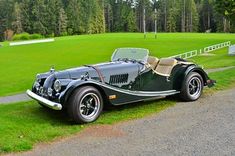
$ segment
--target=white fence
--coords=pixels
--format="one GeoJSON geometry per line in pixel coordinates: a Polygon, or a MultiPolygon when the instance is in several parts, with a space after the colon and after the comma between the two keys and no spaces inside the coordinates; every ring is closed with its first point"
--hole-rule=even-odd
{"type": "Polygon", "coordinates": [[[210,46],[204,48],[204,51],[205,53],[220,49],[226,47],[227,47],[231,45],[231,42],[229,41],[227,42],[226,42],[214,45],[210,46]]]}
{"type": "Polygon", "coordinates": [[[12,42],[11,41],[10,46],[26,45],[28,44],[43,43],[50,42],[54,42],[55,41],[53,37],[52,39],[46,39],[32,40],[26,41],[12,42]]]}
{"type": "Polygon", "coordinates": [[[195,56],[199,55],[203,53],[206,53],[216,50],[226,47],[230,46],[231,44],[231,42],[229,41],[226,42],[210,46],[204,48],[202,52],[201,48],[198,52],[198,50],[195,50],[184,53],[172,56],[170,57],[173,58],[179,58],[186,59],[191,58],[195,56]]]}
{"type": "Polygon", "coordinates": [[[177,55],[171,56],[173,58],[180,58],[185,59],[193,57],[197,55],[198,55],[198,51],[196,50],[192,50],[194,51],[191,51],[177,55]]]}

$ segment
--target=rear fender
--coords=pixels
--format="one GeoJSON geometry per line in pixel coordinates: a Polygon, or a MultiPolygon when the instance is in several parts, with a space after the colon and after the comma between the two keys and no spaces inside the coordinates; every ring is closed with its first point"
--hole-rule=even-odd
{"type": "Polygon", "coordinates": [[[199,74],[200,74],[203,80],[204,86],[208,85],[207,84],[207,80],[208,82],[209,78],[207,74],[201,67],[197,66],[191,66],[193,67],[190,66],[186,71],[184,77],[184,82],[186,78],[191,72],[195,72],[199,74]]]}
{"type": "Polygon", "coordinates": [[[196,72],[201,75],[201,76],[203,80],[204,86],[206,86],[209,79],[209,78],[206,72],[200,67],[194,64],[189,66],[182,72],[182,71],[179,71],[183,73],[179,74],[179,75],[175,80],[174,85],[174,89],[179,90],[181,90],[181,88],[183,84],[186,80],[187,76],[192,72],[196,72]]]}

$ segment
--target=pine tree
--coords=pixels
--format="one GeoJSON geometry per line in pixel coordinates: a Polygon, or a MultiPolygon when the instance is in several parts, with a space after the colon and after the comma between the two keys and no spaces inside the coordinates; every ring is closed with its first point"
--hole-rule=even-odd
{"type": "Polygon", "coordinates": [[[78,21],[80,21],[79,16],[80,10],[79,5],[80,5],[78,1],[79,0],[69,0],[67,3],[66,11],[68,19],[67,27],[68,31],[67,29],[69,35],[78,34],[80,33],[80,29],[79,26],[80,22],[78,21]]]}
{"type": "Polygon", "coordinates": [[[14,5],[14,11],[13,16],[14,18],[12,23],[13,29],[15,33],[19,34],[23,32],[22,19],[22,15],[21,8],[18,2],[17,1],[14,5]]]}
{"type": "Polygon", "coordinates": [[[60,6],[61,8],[60,4],[62,5],[60,1],[61,0],[50,0],[45,4],[46,6],[46,12],[47,10],[46,14],[47,14],[45,18],[45,25],[47,28],[47,35],[49,35],[54,36],[54,35],[58,36],[59,34],[57,28],[57,23],[59,16],[60,6]]]}
{"type": "Polygon", "coordinates": [[[224,1],[220,0],[0,0],[0,40],[4,40],[4,34],[8,29],[8,32],[12,30],[16,33],[27,32],[31,34],[34,33],[39,33],[46,36],[51,36],[52,35],[59,36],[69,34],[69,35],[91,33],[116,32],[131,32],[138,31],[143,32],[144,28],[143,15],[144,9],[146,13],[145,15],[146,31],[154,31],[154,10],[157,9],[157,23],[158,31],[175,32],[175,31],[182,32],[204,32],[209,29],[213,32],[231,32],[235,31],[235,12],[234,10],[235,4],[234,0],[228,0],[224,1]]]}
{"type": "Polygon", "coordinates": [[[60,8],[59,12],[58,27],[58,35],[65,35],[67,30],[67,16],[63,8],[60,8]]]}
{"type": "Polygon", "coordinates": [[[31,0],[22,0],[21,4],[20,2],[21,10],[22,22],[22,26],[24,31],[29,33],[33,33],[32,26],[33,28],[32,23],[33,23],[32,16],[32,8],[33,4],[31,0]]]}
{"type": "Polygon", "coordinates": [[[45,35],[47,31],[46,22],[44,19],[45,19],[47,14],[46,13],[46,7],[44,3],[44,0],[35,0],[32,7],[32,19],[33,33],[40,33],[44,35],[45,35]]]}
{"type": "Polygon", "coordinates": [[[191,26],[191,30],[189,31],[194,32],[198,32],[199,28],[199,16],[195,1],[193,0],[192,0],[191,7],[192,11],[191,9],[191,20],[190,24],[191,26]]]}
{"type": "Polygon", "coordinates": [[[235,8],[234,10],[235,6],[235,1],[233,0],[228,0],[224,1],[220,0],[217,0],[215,1],[216,9],[217,10],[219,14],[223,16],[223,31],[226,32],[230,32],[228,31],[235,32],[235,8]]]}
{"type": "Polygon", "coordinates": [[[1,0],[0,3],[0,41],[4,40],[6,39],[4,34],[6,30],[12,29],[12,25],[13,17],[12,13],[14,9],[14,1],[12,0],[1,0]]]}
{"type": "Polygon", "coordinates": [[[105,25],[104,12],[103,8],[104,10],[104,4],[103,0],[98,1],[94,0],[96,1],[93,1],[91,5],[92,5],[92,9],[90,19],[91,17],[90,22],[91,20],[90,28],[89,32],[92,33],[101,33],[105,32],[105,25]]]}

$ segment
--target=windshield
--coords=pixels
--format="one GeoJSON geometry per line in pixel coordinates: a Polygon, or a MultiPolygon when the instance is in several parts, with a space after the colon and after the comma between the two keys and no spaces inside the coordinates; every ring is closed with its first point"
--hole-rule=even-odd
{"type": "Polygon", "coordinates": [[[147,49],[135,48],[118,48],[120,49],[116,49],[112,56],[111,60],[114,61],[120,60],[123,59],[127,59],[141,61],[146,62],[148,57],[149,51],[147,49]]]}

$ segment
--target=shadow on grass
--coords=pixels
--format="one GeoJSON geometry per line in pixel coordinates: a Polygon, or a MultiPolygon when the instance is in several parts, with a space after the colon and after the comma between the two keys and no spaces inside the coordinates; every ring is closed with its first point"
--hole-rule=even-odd
{"type": "MultiPolygon", "coordinates": [[[[106,104],[101,115],[98,120],[92,123],[86,125],[101,124],[110,124],[121,121],[145,116],[149,114],[156,113],[168,107],[173,105],[173,103],[180,101],[177,97],[173,96],[164,99],[160,99],[152,101],[140,102],[133,103],[122,105],[115,106],[110,104],[106,104]],[[116,115],[115,119],[112,117],[116,115]]],[[[45,122],[51,122],[51,124],[56,125],[62,125],[60,124],[67,125],[78,125],[70,118],[69,117],[69,113],[68,115],[67,110],[60,111],[56,111],[48,108],[41,107],[33,112],[32,112],[35,116],[39,116],[44,118],[45,122]]]]}
{"type": "Polygon", "coordinates": [[[39,106],[41,107],[38,109],[33,112],[32,112],[35,116],[39,116],[44,118],[46,122],[47,121],[52,121],[52,124],[56,124],[57,122],[60,126],[62,124],[67,125],[71,125],[72,121],[72,120],[68,118],[68,115],[66,111],[58,111],[43,107],[39,106]]]}

